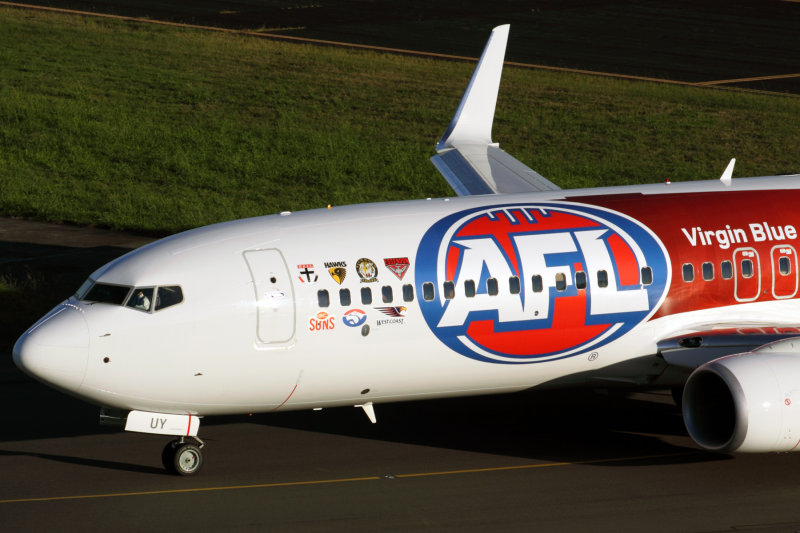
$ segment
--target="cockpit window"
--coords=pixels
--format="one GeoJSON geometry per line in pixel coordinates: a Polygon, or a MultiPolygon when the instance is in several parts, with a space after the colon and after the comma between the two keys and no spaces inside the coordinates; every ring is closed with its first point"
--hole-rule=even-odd
{"type": "Polygon", "coordinates": [[[163,286],[158,288],[155,307],[155,311],[157,311],[177,304],[183,302],[183,296],[181,286],[163,286]]]}
{"type": "Polygon", "coordinates": [[[128,286],[123,286],[100,283],[95,283],[82,298],[78,295],[81,300],[89,302],[104,303],[118,305],[122,305],[131,288],[128,286]]]}
{"type": "Polygon", "coordinates": [[[94,279],[88,278],[80,287],[75,293],[75,297],[79,300],[83,300],[85,296],[94,283],[94,279]]]}
{"type": "Polygon", "coordinates": [[[126,306],[147,312],[150,311],[153,298],[153,288],[140,288],[136,287],[127,302],[126,306]]]}

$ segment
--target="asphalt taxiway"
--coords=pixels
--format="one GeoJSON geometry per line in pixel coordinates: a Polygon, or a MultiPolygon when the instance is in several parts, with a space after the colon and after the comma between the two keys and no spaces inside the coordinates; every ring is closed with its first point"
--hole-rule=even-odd
{"type": "MultiPolygon", "coordinates": [[[[199,433],[206,443],[204,469],[194,478],[166,475],[160,464],[160,450],[169,438],[123,432],[98,426],[96,408],[47,388],[20,374],[5,354],[0,377],[0,527],[4,531],[57,530],[286,531],[487,531],[795,531],[800,530],[800,454],[722,455],[699,451],[686,434],[678,411],[667,393],[635,394],[626,398],[589,391],[556,391],[375,406],[378,424],[371,424],[361,410],[350,408],[204,419],[199,433]]],[[[0,243],[18,263],[26,261],[19,244],[41,252],[32,264],[48,264],[111,255],[135,245],[94,241],[71,245],[68,229],[53,245],[37,244],[36,231],[15,241],[3,233],[0,218],[0,243]]]]}

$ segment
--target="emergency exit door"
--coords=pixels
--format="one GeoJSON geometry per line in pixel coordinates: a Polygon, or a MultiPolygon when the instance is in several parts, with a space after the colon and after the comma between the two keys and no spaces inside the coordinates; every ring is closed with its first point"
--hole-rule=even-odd
{"type": "Polygon", "coordinates": [[[259,342],[265,344],[275,344],[286,343],[292,340],[295,334],[295,311],[294,296],[289,272],[281,251],[275,249],[245,251],[244,256],[252,277],[256,297],[257,309],[257,337],[259,342]]]}

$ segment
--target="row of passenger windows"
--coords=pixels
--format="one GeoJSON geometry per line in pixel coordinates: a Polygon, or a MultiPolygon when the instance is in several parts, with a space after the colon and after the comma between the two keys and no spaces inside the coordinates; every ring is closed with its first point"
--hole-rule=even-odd
{"type": "MultiPolygon", "coordinates": [[[[445,281],[442,286],[442,292],[445,299],[454,299],[456,287],[454,281],[445,281]]],[[[486,283],[486,293],[491,296],[499,295],[499,281],[495,278],[487,278],[486,283]]],[[[422,285],[424,301],[432,301],[435,297],[435,288],[433,282],[426,282],[422,285]]],[[[369,305],[373,303],[373,296],[371,287],[361,287],[360,292],[361,305],[369,305]]],[[[587,273],[583,271],[576,271],[574,282],[577,289],[587,289],[587,273]]],[[[565,273],[557,273],[555,277],[555,288],[559,293],[567,290],[567,279],[565,273]]],[[[519,294],[521,290],[521,283],[519,277],[513,276],[508,279],[508,290],[510,294],[519,294]]],[[[339,292],[339,305],[348,306],[352,305],[352,297],[350,289],[342,288],[339,292]]],[[[476,296],[477,292],[476,282],[472,280],[466,280],[463,285],[464,295],[469,298],[476,296]]],[[[392,303],[394,298],[392,286],[382,286],[380,296],[382,303],[392,303]]],[[[544,289],[544,283],[541,275],[534,275],[531,279],[531,285],[533,293],[541,293],[544,289]]],[[[414,300],[414,287],[410,284],[404,284],[402,288],[402,302],[410,302],[414,300]]],[[[320,307],[329,307],[331,303],[330,295],[328,290],[318,290],[318,303],[320,307]]],[[[642,267],[640,281],[644,285],[650,285],[653,281],[652,269],[648,267],[642,267]]],[[[608,286],[608,273],[604,269],[596,272],[597,286],[603,288],[608,286]]]]}
{"type": "MultiPolygon", "coordinates": [[[[754,276],[754,267],[752,259],[742,259],[739,264],[740,268],[740,276],[746,279],[754,276]]],[[[711,262],[705,262],[701,264],[701,275],[703,280],[710,281],[715,278],[715,265],[711,262]]],[[[729,260],[721,261],[720,268],[720,274],[722,279],[728,280],[733,277],[733,263],[729,260]]],[[[789,257],[784,256],[779,258],[778,263],[778,270],[781,275],[788,275],[792,272],[791,265],[791,261],[789,257]]],[[[695,272],[694,265],[690,263],[686,263],[682,265],[682,277],[685,282],[692,282],[695,278],[695,272]]]]}

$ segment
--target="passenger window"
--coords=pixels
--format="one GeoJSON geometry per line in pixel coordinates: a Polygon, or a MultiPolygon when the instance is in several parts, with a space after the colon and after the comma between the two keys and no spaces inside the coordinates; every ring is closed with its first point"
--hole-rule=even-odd
{"type": "Polygon", "coordinates": [[[405,284],[404,286],[403,284],[403,298],[404,302],[410,302],[414,300],[414,294],[413,285],[409,284],[405,284]]]}
{"type": "Polygon", "coordinates": [[[556,290],[560,292],[562,292],[566,290],[566,277],[564,273],[557,273],[555,277],[556,286],[556,290]]]}
{"type": "Polygon", "coordinates": [[[391,303],[393,299],[393,294],[392,287],[390,286],[383,286],[382,289],[382,299],[383,303],[391,303]]]}
{"type": "Polygon", "coordinates": [[[445,281],[443,285],[443,290],[445,298],[449,300],[454,298],[455,293],[454,290],[454,281],[445,281]]]}
{"type": "Polygon", "coordinates": [[[135,288],[128,300],[127,307],[134,308],[143,311],[148,312],[150,311],[152,302],[154,289],[152,288],[135,288]]]}
{"type": "Polygon", "coordinates": [[[779,270],[780,274],[785,275],[790,275],[791,270],[790,258],[784,256],[779,258],[779,270]]]}
{"type": "Polygon", "coordinates": [[[751,278],[753,275],[753,262],[749,259],[745,259],[740,262],[742,277],[745,278],[751,278]]]}
{"type": "Polygon", "coordinates": [[[703,262],[702,265],[702,276],[705,281],[713,280],[714,276],[714,268],[713,263],[709,262],[703,262]]]}
{"type": "Polygon", "coordinates": [[[432,301],[435,296],[434,284],[431,282],[426,282],[422,284],[423,292],[423,299],[426,301],[432,301]]]}
{"type": "Polygon", "coordinates": [[[183,296],[181,286],[164,286],[158,288],[156,298],[155,311],[157,311],[181,303],[183,300],[183,296]]]}
{"type": "Polygon", "coordinates": [[[341,306],[351,306],[351,295],[349,289],[344,288],[339,290],[339,297],[341,306]]]}
{"type": "Polygon", "coordinates": [[[587,285],[587,280],[586,273],[582,271],[577,271],[575,274],[575,284],[577,289],[585,289],[587,285]]]}
{"type": "Polygon", "coordinates": [[[487,281],[487,291],[490,296],[494,296],[498,294],[498,283],[496,278],[488,278],[487,281]]]}
{"type": "Polygon", "coordinates": [[[475,288],[475,284],[474,280],[467,280],[464,282],[464,286],[465,296],[470,298],[475,296],[476,292],[475,288]]]}
{"type": "Polygon", "coordinates": [[[694,270],[693,265],[689,263],[685,263],[682,267],[682,277],[685,282],[692,282],[694,279],[694,270]]]}
{"type": "Polygon", "coordinates": [[[327,290],[319,290],[317,294],[318,298],[318,303],[319,307],[329,307],[330,303],[329,294],[327,290]]]}
{"type": "Polygon", "coordinates": [[[509,290],[510,294],[519,294],[520,292],[520,281],[518,277],[514,276],[513,276],[509,278],[509,290]]]}
{"type": "Polygon", "coordinates": [[[361,300],[362,304],[367,305],[371,304],[372,302],[372,292],[370,288],[368,287],[362,287],[360,292],[361,294],[361,300]]]}
{"type": "Polygon", "coordinates": [[[601,270],[597,272],[597,277],[598,287],[604,288],[603,287],[608,287],[608,276],[607,271],[603,270],[601,270]]]}
{"type": "Polygon", "coordinates": [[[726,260],[721,263],[721,275],[723,279],[731,279],[733,276],[732,265],[731,261],[726,260]]]}
{"type": "Polygon", "coordinates": [[[543,283],[541,275],[534,275],[531,279],[533,292],[534,292],[538,293],[543,291],[543,283]]]}
{"type": "Polygon", "coordinates": [[[653,279],[652,270],[650,266],[646,266],[641,268],[641,281],[643,285],[650,285],[653,283],[653,279]]]}

